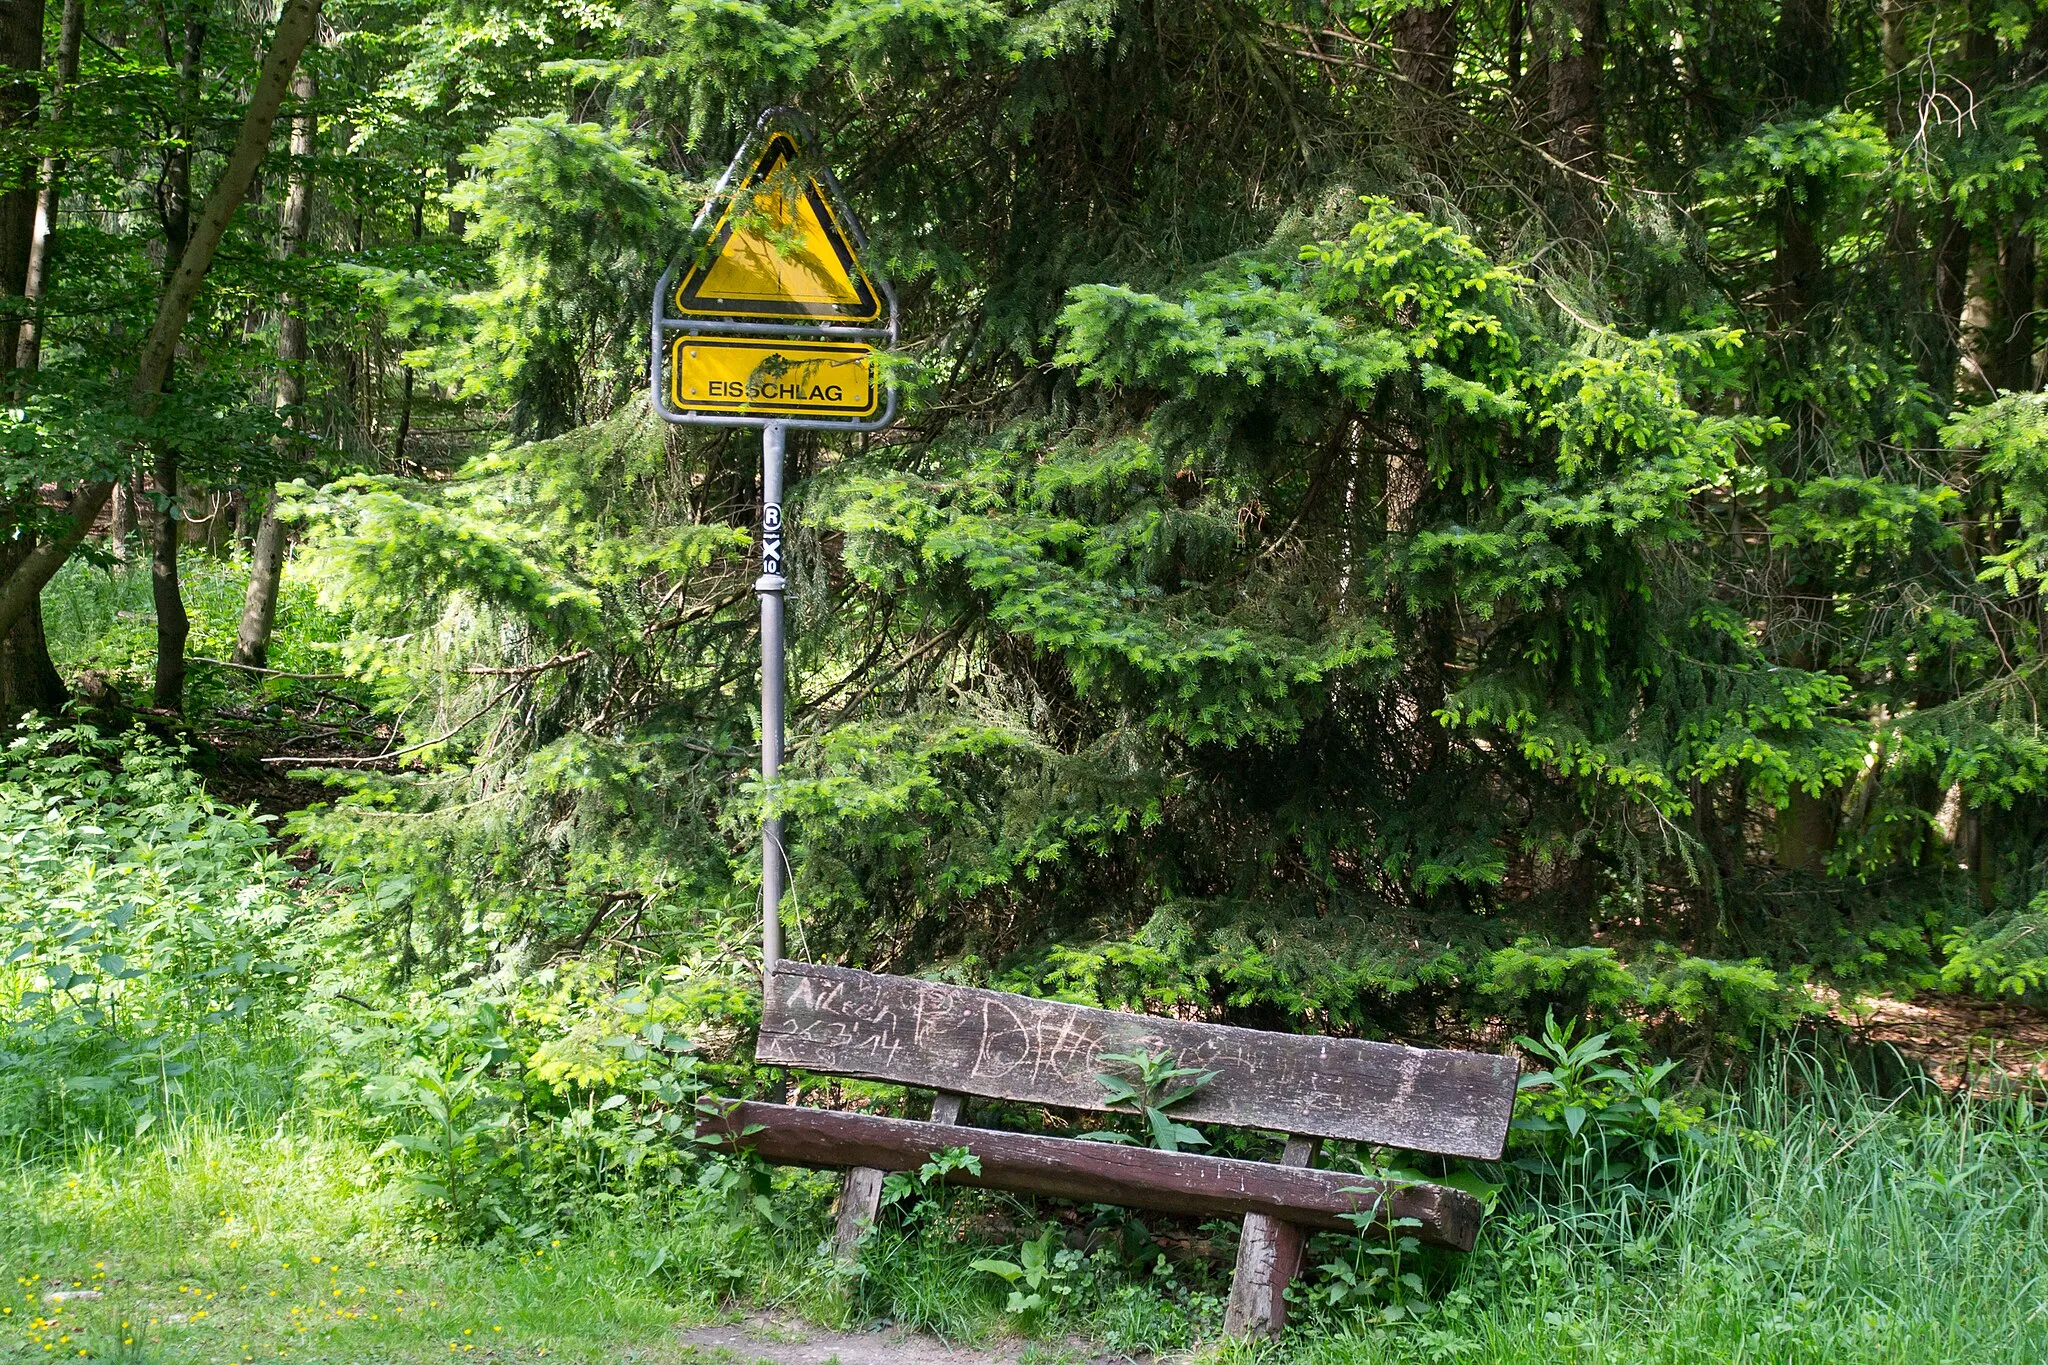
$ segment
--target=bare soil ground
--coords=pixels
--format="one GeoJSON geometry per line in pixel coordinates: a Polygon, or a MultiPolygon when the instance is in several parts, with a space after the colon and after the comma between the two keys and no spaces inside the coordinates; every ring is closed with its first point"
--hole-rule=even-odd
{"type": "Polygon", "coordinates": [[[1837,1005],[1832,1016],[1856,1037],[1871,1044],[1888,1044],[1925,1069],[1937,1083],[1954,1095],[1967,1091],[1982,1095],[2022,1091],[2048,1098],[2048,1011],[2016,1002],[1990,1003],[1966,997],[1926,995],[1909,1001],[1882,997],[1863,1001],[1857,1009],[1837,1005]]]}

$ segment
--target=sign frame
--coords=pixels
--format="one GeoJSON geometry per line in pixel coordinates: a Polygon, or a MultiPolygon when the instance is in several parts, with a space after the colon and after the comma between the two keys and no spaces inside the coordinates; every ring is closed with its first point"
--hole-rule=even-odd
{"type": "MultiPolygon", "coordinates": [[[[724,335],[705,335],[678,332],[668,337],[670,400],[672,407],[704,415],[751,416],[745,401],[707,395],[704,406],[691,405],[681,391],[685,371],[676,354],[686,347],[743,352],[770,353],[783,349],[802,355],[798,363],[851,362],[860,364],[867,387],[868,402],[862,410],[841,410],[833,405],[838,391],[816,403],[806,400],[784,400],[791,406],[809,407],[816,416],[854,422],[869,420],[881,412],[885,403],[876,349],[862,342],[808,338],[788,339],[724,335]]],[[[799,419],[804,413],[793,412],[778,419],[788,423],[799,419]]]]}
{"type": "MultiPolygon", "coordinates": [[[[851,432],[876,432],[893,424],[898,416],[899,394],[878,354],[876,361],[884,394],[881,409],[872,417],[858,420],[810,415],[778,415],[678,409],[670,403],[669,351],[675,337],[753,337],[794,342],[808,340],[874,343],[877,353],[895,344],[899,336],[899,303],[890,282],[862,270],[887,307],[885,324],[784,322],[674,315],[669,304],[687,263],[680,258],[671,262],[657,284],[651,309],[650,402],[657,416],[677,425],[832,430],[851,432]]],[[[814,156],[821,143],[810,120],[796,108],[781,105],[763,112],[693,221],[693,230],[702,235],[729,207],[736,183],[760,161],[775,135],[787,133],[806,156],[814,156]]],[[[868,248],[866,237],[829,166],[820,159],[810,168],[839,228],[848,238],[856,261],[868,248]]]]}
{"type": "MultiPolygon", "coordinates": [[[[899,305],[891,284],[865,267],[866,238],[828,165],[816,154],[823,145],[812,122],[796,109],[780,105],[764,111],[692,222],[700,245],[714,210],[729,212],[738,190],[732,184],[745,168],[744,187],[765,164],[776,137],[786,135],[792,144],[795,167],[812,177],[804,192],[814,211],[825,208],[818,222],[842,268],[851,267],[887,307],[886,326],[863,321],[749,320],[741,317],[675,316],[669,307],[683,260],[672,260],[657,284],[650,314],[650,405],[659,418],[676,425],[758,428],[761,433],[761,574],[753,586],[759,601],[761,653],[761,776],[764,790],[761,909],[764,971],[772,973],[783,952],[780,908],[788,865],[776,792],[784,751],[786,717],[783,486],[786,435],[789,428],[871,433],[892,425],[898,416],[898,391],[889,378],[884,350],[898,341],[899,305]],[[743,411],[706,411],[670,405],[670,349],[680,350],[692,338],[729,345],[844,347],[868,367],[870,399],[880,395],[880,412],[865,418],[743,411]]],[[[707,276],[718,256],[702,258],[707,276]]],[[[757,368],[740,381],[743,390],[750,385],[757,368]]]]}

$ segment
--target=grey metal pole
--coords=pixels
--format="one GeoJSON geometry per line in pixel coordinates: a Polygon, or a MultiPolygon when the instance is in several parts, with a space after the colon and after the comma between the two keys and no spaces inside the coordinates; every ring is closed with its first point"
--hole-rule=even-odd
{"type": "Polygon", "coordinates": [[[762,573],[754,586],[759,598],[762,657],[761,769],[767,814],[763,823],[763,922],[764,972],[771,974],[782,955],[782,932],[779,915],[785,865],[782,820],[776,812],[775,786],[784,752],[784,602],[782,496],[785,427],[779,421],[762,427],[763,470],[762,573]]]}

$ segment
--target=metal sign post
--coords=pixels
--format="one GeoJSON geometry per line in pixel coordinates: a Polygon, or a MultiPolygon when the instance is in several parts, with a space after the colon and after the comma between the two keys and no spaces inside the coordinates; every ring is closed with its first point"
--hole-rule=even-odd
{"type": "Polygon", "coordinates": [[[898,312],[894,291],[862,263],[867,241],[829,169],[805,158],[819,141],[805,117],[791,108],[765,111],[692,224],[713,226],[696,256],[670,265],[657,286],[651,316],[650,402],[663,420],[684,425],[759,427],[762,432],[761,575],[756,579],[762,647],[761,721],[763,938],[764,972],[772,973],[784,950],[779,911],[788,865],[775,790],[784,753],[785,646],[782,501],[786,431],[793,429],[875,432],[895,422],[898,396],[883,374],[878,351],[897,340],[898,312]]]}
{"type": "Polygon", "coordinates": [[[782,574],[782,487],[785,429],[781,423],[770,423],[762,428],[762,572],[754,586],[759,599],[762,664],[761,688],[762,774],[764,793],[763,848],[763,934],[764,972],[771,974],[782,955],[782,937],[779,913],[786,859],[782,838],[783,822],[774,802],[774,789],[783,757],[785,712],[784,595],[786,581],[782,574]]]}

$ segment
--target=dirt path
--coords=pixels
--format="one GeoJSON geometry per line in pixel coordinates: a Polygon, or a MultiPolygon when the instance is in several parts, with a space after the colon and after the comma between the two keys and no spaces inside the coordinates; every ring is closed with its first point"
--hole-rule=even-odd
{"type": "Polygon", "coordinates": [[[1071,1343],[1043,1342],[1010,1344],[992,1351],[951,1346],[925,1334],[902,1335],[892,1331],[832,1332],[793,1320],[754,1317],[732,1324],[691,1329],[680,1334],[685,1360],[701,1360],[706,1365],[1152,1365],[1153,1357],[1095,1356],[1071,1343]]]}
{"type": "Polygon", "coordinates": [[[2012,1001],[1988,1002],[1966,997],[1925,995],[1910,1002],[1882,996],[1863,1002],[1860,1011],[1838,1006],[1831,1013],[1855,1036],[1871,1043],[1889,1044],[1924,1067],[1942,1088],[1956,1094],[1967,1088],[1981,1095],[2014,1090],[2048,1094],[2048,1011],[2012,1001]]]}

